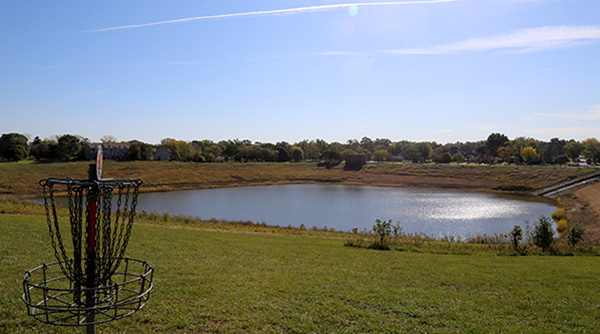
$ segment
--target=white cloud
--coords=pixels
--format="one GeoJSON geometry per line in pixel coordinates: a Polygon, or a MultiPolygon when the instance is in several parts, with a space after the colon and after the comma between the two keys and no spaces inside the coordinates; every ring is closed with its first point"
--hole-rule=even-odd
{"type": "Polygon", "coordinates": [[[536,113],[535,116],[547,118],[556,118],[568,120],[572,120],[595,121],[600,121],[600,105],[594,105],[589,108],[586,112],[582,113],[571,113],[567,112],[553,113],[536,113]]]}
{"type": "Polygon", "coordinates": [[[500,35],[470,39],[449,44],[422,48],[408,49],[382,50],[381,53],[394,54],[445,54],[488,51],[497,50],[512,50],[524,53],[556,48],[567,47],[595,41],[600,39],[600,26],[548,26],[523,29],[500,35]]]}
{"type": "Polygon", "coordinates": [[[312,6],[284,9],[269,10],[215,15],[193,17],[140,24],[126,25],[98,29],[83,31],[86,32],[101,32],[115,30],[138,28],[160,25],[169,24],[180,23],[192,21],[220,19],[227,18],[234,18],[256,16],[265,16],[288,15],[307,13],[328,11],[343,8],[348,8],[354,6],[366,7],[367,6],[394,6],[407,5],[430,4],[456,2],[461,0],[416,0],[413,1],[379,2],[366,2],[339,4],[312,6]]]}

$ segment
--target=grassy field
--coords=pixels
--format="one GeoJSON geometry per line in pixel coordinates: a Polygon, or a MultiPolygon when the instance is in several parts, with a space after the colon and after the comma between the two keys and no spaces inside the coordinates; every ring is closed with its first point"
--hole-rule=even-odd
{"type": "MultiPolygon", "coordinates": [[[[155,268],[155,288],[146,307],[136,314],[120,321],[98,326],[98,333],[415,333],[596,333],[600,331],[600,294],[596,288],[600,275],[600,256],[555,257],[541,256],[450,255],[410,252],[389,252],[343,247],[343,239],[275,234],[203,231],[181,226],[173,227],[136,224],[127,253],[131,257],[149,261],[155,268]]],[[[54,261],[44,217],[34,216],[0,215],[0,333],[81,333],[84,328],[59,328],[42,324],[27,316],[25,306],[20,300],[23,273],[41,264],[54,261]]]]}
{"type": "MultiPolygon", "coordinates": [[[[321,182],[405,186],[444,187],[487,190],[534,190],[589,173],[594,169],[536,166],[494,166],[419,164],[370,164],[358,171],[345,171],[341,165],[331,169],[318,167],[316,163],[217,163],[205,164],[193,163],[148,161],[123,162],[105,161],[103,176],[113,178],[140,178],[144,180],[143,191],[165,191],[172,190],[262,184],[321,182]]],[[[26,197],[39,196],[41,189],[37,182],[41,179],[51,177],[87,178],[88,162],[60,163],[41,163],[21,162],[19,163],[0,163],[0,197],[26,197]]]]}

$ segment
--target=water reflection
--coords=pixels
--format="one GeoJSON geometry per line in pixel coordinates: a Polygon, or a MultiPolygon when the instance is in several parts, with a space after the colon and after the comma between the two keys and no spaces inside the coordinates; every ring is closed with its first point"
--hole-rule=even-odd
{"type": "Polygon", "coordinates": [[[549,216],[556,209],[552,203],[529,197],[502,196],[453,190],[310,184],[303,184],[195,190],[164,193],[141,194],[137,208],[153,211],[196,216],[206,219],[215,218],[220,219],[262,222],[272,225],[288,226],[325,227],[348,231],[353,228],[370,229],[376,219],[391,219],[395,222],[399,221],[406,232],[439,236],[450,235],[461,237],[478,234],[508,233],[514,225],[523,225],[525,220],[533,221],[541,215],[549,216]]]}

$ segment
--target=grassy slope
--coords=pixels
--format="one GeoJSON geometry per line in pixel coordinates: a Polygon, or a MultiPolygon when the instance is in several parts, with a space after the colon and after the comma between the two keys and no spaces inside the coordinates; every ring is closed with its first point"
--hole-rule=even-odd
{"type": "MultiPolygon", "coordinates": [[[[140,178],[144,180],[144,191],[182,189],[239,185],[296,182],[335,182],[439,187],[491,189],[502,187],[509,189],[514,186],[532,189],[537,189],[591,172],[591,169],[555,167],[479,166],[438,165],[434,164],[417,165],[405,164],[370,164],[359,171],[344,171],[341,166],[331,169],[317,167],[316,163],[217,163],[207,164],[172,162],[120,162],[106,161],[103,176],[115,178],[140,178]]],[[[43,178],[52,177],[60,177],[87,178],[87,162],[42,164],[32,163],[0,163],[0,196],[8,197],[29,196],[39,196],[40,192],[38,181],[43,178]]]]}
{"type": "MultiPolygon", "coordinates": [[[[192,332],[223,333],[296,333],[425,332],[429,333],[468,332],[476,333],[505,332],[512,333],[599,332],[597,279],[600,275],[600,257],[552,257],[462,256],[401,252],[386,252],[342,247],[342,240],[275,235],[209,232],[183,228],[135,225],[128,251],[130,257],[147,260],[155,267],[155,290],[147,306],[137,314],[117,322],[98,326],[99,332],[114,333],[188,333],[192,332]]],[[[82,328],[57,328],[39,323],[25,315],[25,307],[20,300],[22,274],[27,270],[54,261],[43,217],[0,215],[0,333],[81,333],[82,328]]]]}

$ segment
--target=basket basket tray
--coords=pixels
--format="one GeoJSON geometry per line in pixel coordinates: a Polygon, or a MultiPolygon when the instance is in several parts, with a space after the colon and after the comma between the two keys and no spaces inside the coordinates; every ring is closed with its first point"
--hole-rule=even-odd
{"type": "Polygon", "coordinates": [[[59,262],[42,265],[27,272],[24,277],[22,299],[27,306],[28,314],[44,323],[63,326],[79,326],[102,323],[120,319],[136,312],[142,308],[148,299],[153,286],[153,267],[145,261],[127,258],[120,260],[121,265],[113,275],[110,284],[91,288],[75,288],[71,277],[64,276],[59,262]],[[93,296],[94,304],[89,307],[85,296],[93,296]],[[93,323],[88,318],[90,314],[94,314],[93,323]]]}

